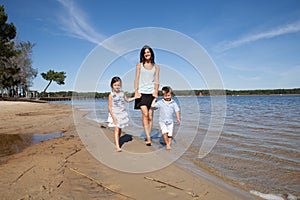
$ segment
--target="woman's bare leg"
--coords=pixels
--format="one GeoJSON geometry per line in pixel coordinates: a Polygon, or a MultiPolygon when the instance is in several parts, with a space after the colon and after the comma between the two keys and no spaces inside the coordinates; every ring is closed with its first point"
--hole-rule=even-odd
{"type": "Polygon", "coordinates": [[[153,110],[149,109],[148,111],[148,115],[149,129],[149,133],[150,135],[152,131],[153,121],[153,110]]]}
{"type": "Polygon", "coordinates": [[[151,144],[151,139],[150,135],[152,127],[152,115],[150,119],[149,111],[147,107],[148,106],[141,106],[140,109],[141,107],[142,115],[142,121],[144,129],[146,136],[146,144],[151,144]]]}

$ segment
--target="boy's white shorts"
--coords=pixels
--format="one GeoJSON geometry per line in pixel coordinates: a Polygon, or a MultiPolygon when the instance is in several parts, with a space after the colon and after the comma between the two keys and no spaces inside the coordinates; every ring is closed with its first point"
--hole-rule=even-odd
{"type": "Polygon", "coordinates": [[[162,134],[168,133],[168,136],[171,137],[172,137],[173,133],[173,124],[175,123],[171,123],[167,125],[163,122],[159,122],[160,128],[162,132],[162,134]]]}

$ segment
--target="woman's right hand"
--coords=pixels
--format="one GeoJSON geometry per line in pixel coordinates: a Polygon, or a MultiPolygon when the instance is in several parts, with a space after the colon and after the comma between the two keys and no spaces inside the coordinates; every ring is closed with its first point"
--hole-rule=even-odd
{"type": "Polygon", "coordinates": [[[134,96],[136,99],[141,98],[142,94],[141,96],[141,93],[137,92],[135,92],[135,96],[134,96]]]}

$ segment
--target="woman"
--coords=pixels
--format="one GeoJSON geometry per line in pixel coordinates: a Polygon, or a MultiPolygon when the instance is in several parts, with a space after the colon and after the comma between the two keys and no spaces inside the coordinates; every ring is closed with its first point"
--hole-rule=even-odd
{"type": "Polygon", "coordinates": [[[142,113],[142,122],[146,136],[146,145],[151,147],[151,140],[150,135],[152,128],[152,124],[153,110],[150,109],[153,99],[158,97],[159,77],[159,70],[160,70],[159,66],[155,63],[154,58],[155,58],[153,50],[149,46],[145,45],[140,52],[140,62],[137,63],[136,68],[136,74],[134,83],[135,95],[136,100],[135,101],[135,109],[140,109],[142,113]]]}

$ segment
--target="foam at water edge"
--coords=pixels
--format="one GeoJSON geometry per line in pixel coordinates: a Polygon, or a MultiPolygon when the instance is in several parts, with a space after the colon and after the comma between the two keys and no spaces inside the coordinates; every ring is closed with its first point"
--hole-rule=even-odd
{"type": "Polygon", "coordinates": [[[94,121],[100,124],[104,124],[107,123],[107,120],[102,120],[95,118],[86,116],[87,119],[93,121],[94,121]]]}
{"type": "Polygon", "coordinates": [[[284,199],[283,195],[279,194],[266,194],[253,190],[251,190],[250,193],[252,194],[260,197],[267,200],[283,200],[287,199],[290,200],[295,200],[299,199],[295,196],[291,194],[287,194],[287,197],[285,198],[284,199]]]}

